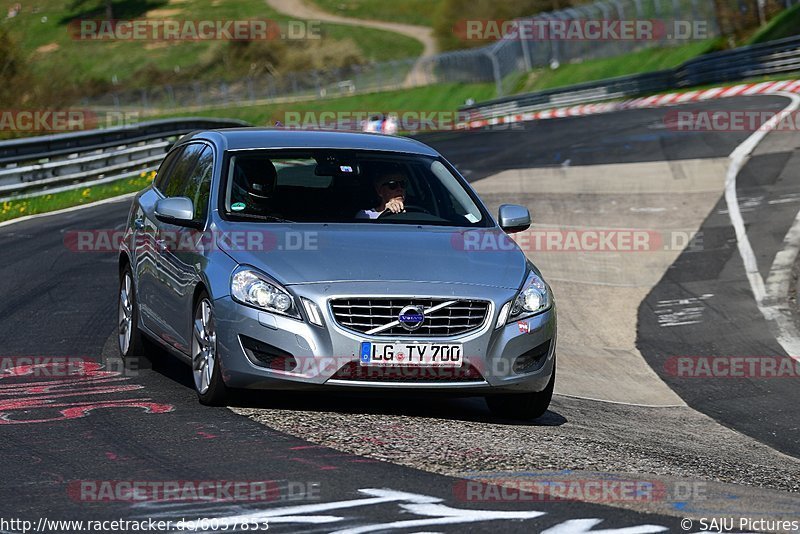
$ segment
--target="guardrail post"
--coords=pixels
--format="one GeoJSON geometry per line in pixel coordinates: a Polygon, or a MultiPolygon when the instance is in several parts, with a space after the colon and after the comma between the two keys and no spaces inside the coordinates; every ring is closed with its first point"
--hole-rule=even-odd
{"type": "Polygon", "coordinates": [[[765,11],[765,0],[757,0],[757,6],[759,19],[759,23],[762,27],[766,22],[765,11]]]}
{"type": "MultiPolygon", "coordinates": [[[[532,65],[529,47],[529,39],[523,38],[524,32],[520,32],[518,28],[517,34],[523,54],[523,58],[526,72],[532,71],[532,65]]],[[[526,23],[527,22],[533,19],[526,19],[526,23]]]]}
{"type": "Polygon", "coordinates": [[[191,85],[195,94],[195,102],[197,106],[202,105],[202,94],[199,88],[199,86],[198,82],[196,82],[191,85]]]}
{"type": "MultiPolygon", "coordinates": [[[[620,0],[610,0],[616,6],[618,19],[619,21],[625,20],[625,11],[623,6],[620,0]]],[[[626,52],[630,47],[626,47],[626,43],[621,40],[620,39],[615,47],[620,55],[626,52]]]]}
{"type": "Polygon", "coordinates": [[[312,71],[312,77],[314,81],[315,87],[315,91],[317,96],[323,96],[321,91],[322,87],[320,80],[319,72],[317,70],[313,70],[315,71],[312,71]]]}
{"type": "Polygon", "coordinates": [[[485,53],[490,60],[492,65],[493,75],[495,82],[496,87],[496,91],[498,98],[503,96],[502,80],[500,70],[499,62],[497,58],[493,53],[493,49],[488,49],[485,53]]]}
{"type": "MultiPolygon", "coordinates": [[[[559,62],[559,42],[555,39],[549,38],[548,42],[550,46],[550,54],[549,65],[552,69],[553,64],[557,65],[559,62]]],[[[540,14],[545,20],[550,21],[558,18],[549,13],[540,14]]],[[[548,24],[548,32],[552,25],[548,24]]],[[[609,17],[603,17],[607,19],[609,17]]]]}
{"type": "Polygon", "coordinates": [[[229,102],[228,86],[225,82],[221,82],[220,87],[220,91],[222,96],[223,102],[223,103],[228,104],[229,102]]]}
{"type": "Polygon", "coordinates": [[[624,20],[625,16],[624,8],[622,6],[621,2],[618,0],[609,0],[613,3],[614,3],[617,9],[618,16],[618,20],[624,20]]]}

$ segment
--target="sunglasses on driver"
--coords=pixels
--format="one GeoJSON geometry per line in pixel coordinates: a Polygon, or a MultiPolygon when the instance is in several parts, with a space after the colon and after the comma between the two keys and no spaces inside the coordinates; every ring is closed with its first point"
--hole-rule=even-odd
{"type": "Polygon", "coordinates": [[[406,188],[406,180],[393,180],[391,181],[385,182],[381,184],[381,187],[386,186],[391,190],[396,190],[401,188],[404,189],[406,188]]]}

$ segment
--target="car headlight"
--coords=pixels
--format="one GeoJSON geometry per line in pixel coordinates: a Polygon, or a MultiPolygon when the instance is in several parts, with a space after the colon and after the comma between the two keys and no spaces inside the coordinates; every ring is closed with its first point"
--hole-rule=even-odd
{"type": "Polygon", "coordinates": [[[552,294],[548,285],[533,271],[531,271],[516,298],[512,301],[509,313],[509,322],[531,316],[546,310],[552,306],[552,294]]]}
{"type": "Polygon", "coordinates": [[[299,319],[301,318],[296,308],[292,297],[286,290],[263,274],[251,268],[241,268],[233,274],[231,285],[231,295],[235,301],[267,311],[285,315],[299,319]]]}

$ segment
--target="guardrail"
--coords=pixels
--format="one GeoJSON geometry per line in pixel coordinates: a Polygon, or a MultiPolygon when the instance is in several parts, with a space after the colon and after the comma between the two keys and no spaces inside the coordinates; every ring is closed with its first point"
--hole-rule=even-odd
{"type": "Polygon", "coordinates": [[[195,130],[247,126],[247,122],[225,119],[188,118],[151,121],[135,125],[104,130],[93,130],[12,140],[0,143],[0,201],[32,197],[125,179],[156,169],[164,154],[175,138],[195,130]]]}
{"type": "Polygon", "coordinates": [[[789,38],[708,54],[689,60],[676,68],[585,83],[566,87],[491,100],[460,108],[461,111],[471,113],[483,119],[550,108],[631,97],[714,83],[729,82],[764,75],[800,71],[800,35],[789,38]]]}

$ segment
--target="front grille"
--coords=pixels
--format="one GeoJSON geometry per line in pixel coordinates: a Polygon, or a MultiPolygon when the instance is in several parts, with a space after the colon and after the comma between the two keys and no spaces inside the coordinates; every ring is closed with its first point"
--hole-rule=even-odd
{"type": "Polygon", "coordinates": [[[339,325],[347,329],[362,333],[398,320],[401,310],[408,306],[420,306],[424,309],[429,309],[437,305],[454,300],[453,304],[425,315],[422,325],[414,331],[407,330],[399,324],[375,334],[379,336],[404,337],[441,337],[465,334],[478,329],[484,324],[489,310],[489,302],[476,300],[416,298],[349,298],[332,300],[331,307],[334,318],[339,325]]]}
{"type": "Polygon", "coordinates": [[[468,365],[457,368],[410,366],[378,367],[362,366],[357,362],[348,362],[330,379],[337,380],[386,382],[480,382],[485,381],[476,367],[468,365]]]}

